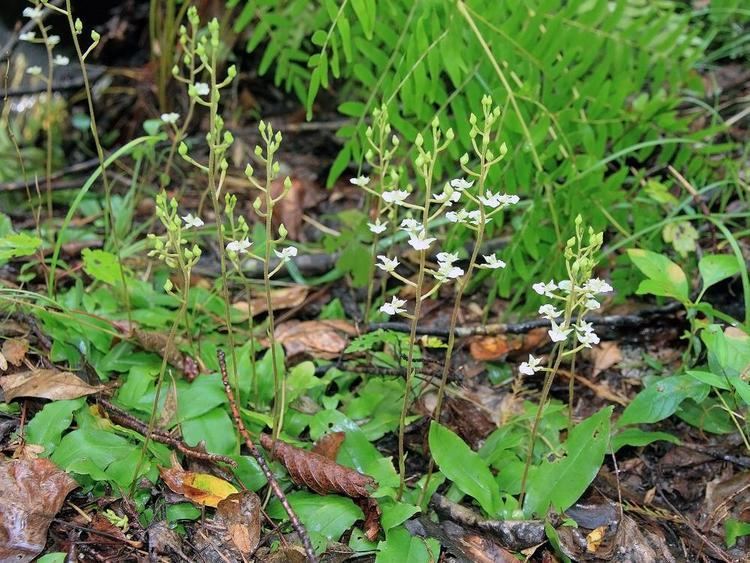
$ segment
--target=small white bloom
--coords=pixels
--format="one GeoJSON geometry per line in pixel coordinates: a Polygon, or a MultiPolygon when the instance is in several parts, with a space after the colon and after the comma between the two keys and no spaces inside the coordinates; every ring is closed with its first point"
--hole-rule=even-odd
{"type": "Polygon", "coordinates": [[[586,347],[590,348],[592,344],[598,344],[600,341],[598,335],[594,332],[592,324],[582,320],[576,325],[576,334],[578,341],[586,347]]]}
{"type": "Polygon", "coordinates": [[[412,218],[407,218],[402,221],[400,225],[400,229],[408,233],[414,233],[423,230],[422,224],[416,220],[412,218]]]}
{"type": "Polygon", "coordinates": [[[247,237],[243,239],[238,241],[233,241],[229,242],[226,246],[227,251],[233,252],[239,255],[240,254],[246,253],[252,244],[247,237]]]}
{"type": "MultiPolygon", "coordinates": [[[[471,223],[478,226],[480,225],[482,219],[481,216],[481,212],[478,210],[475,210],[468,212],[468,218],[471,223]]],[[[485,218],[485,224],[489,223],[492,220],[486,217],[485,218]]]]}
{"type": "Polygon", "coordinates": [[[180,114],[173,112],[169,112],[171,113],[163,113],[160,117],[162,121],[163,122],[167,124],[175,124],[179,118],[180,114]]]}
{"type": "Polygon", "coordinates": [[[498,258],[494,253],[490,255],[483,255],[485,262],[484,264],[480,264],[476,267],[483,268],[491,269],[506,268],[506,263],[498,258]]]}
{"type": "Polygon", "coordinates": [[[355,178],[350,178],[350,183],[357,186],[364,187],[368,185],[370,181],[370,178],[362,175],[355,178]]]}
{"type": "Polygon", "coordinates": [[[605,281],[598,278],[588,280],[583,287],[584,290],[594,294],[613,292],[613,288],[610,284],[605,281]]]}
{"type": "Polygon", "coordinates": [[[571,292],[572,284],[573,283],[569,280],[561,280],[558,285],[559,289],[565,291],[563,292],[569,293],[571,292]]]}
{"type": "Polygon", "coordinates": [[[461,192],[453,189],[448,184],[442,193],[434,196],[434,201],[439,204],[446,204],[450,206],[454,203],[460,201],[461,196],[461,192]]]}
{"type": "Polygon", "coordinates": [[[410,233],[410,237],[408,243],[416,250],[421,251],[429,249],[431,243],[435,241],[435,238],[427,238],[426,232],[423,228],[420,233],[410,233]]]}
{"type": "Polygon", "coordinates": [[[182,218],[185,223],[185,229],[188,229],[192,227],[202,227],[204,224],[203,220],[195,216],[191,212],[187,215],[182,217],[182,218]]]}
{"type": "Polygon", "coordinates": [[[590,298],[584,303],[584,307],[588,310],[595,310],[600,308],[600,303],[596,300],[592,298],[590,298]]]}
{"type": "Polygon", "coordinates": [[[385,202],[390,203],[397,205],[401,205],[405,200],[410,193],[405,190],[390,190],[382,193],[381,197],[385,202]]]}
{"type": "Polygon", "coordinates": [[[563,330],[553,319],[551,322],[552,328],[548,330],[548,334],[553,342],[561,342],[566,340],[568,336],[572,331],[572,328],[565,329],[563,330]]]}
{"type": "Polygon", "coordinates": [[[458,260],[458,255],[453,253],[441,252],[437,254],[436,258],[439,263],[444,263],[451,264],[458,260]]]}
{"type": "Polygon", "coordinates": [[[488,190],[485,194],[485,196],[478,196],[479,201],[484,205],[493,209],[499,207],[501,204],[500,197],[500,193],[496,194],[492,193],[488,190]]]}
{"type": "Polygon", "coordinates": [[[506,205],[513,205],[517,204],[520,200],[519,196],[517,195],[502,194],[498,198],[501,204],[506,205]]]}
{"type": "Polygon", "coordinates": [[[468,217],[468,211],[462,209],[457,212],[453,211],[450,211],[445,214],[446,219],[451,222],[456,223],[464,223],[468,217]]]}
{"type": "Polygon", "coordinates": [[[67,56],[59,55],[60,54],[56,55],[55,56],[53,60],[53,64],[57,66],[65,66],[69,65],[70,61],[70,60],[67,56]]]}
{"type": "Polygon", "coordinates": [[[530,354],[527,362],[523,362],[519,367],[519,372],[526,375],[534,375],[536,371],[540,370],[539,366],[541,362],[541,358],[536,358],[530,354]]]}
{"type": "Polygon", "coordinates": [[[437,280],[442,282],[451,279],[456,279],[463,275],[464,275],[464,270],[458,266],[454,266],[451,262],[439,262],[439,270],[433,275],[437,280]]]}
{"type": "Polygon", "coordinates": [[[377,257],[382,263],[375,265],[379,268],[386,272],[391,272],[395,270],[398,266],[399,262],[397,258],[391,259],[384,255],[378,255],[377,257]]]}
{"type": "Polygon", "coordinates": [[[293,257],[297,256],[298,250],[296,247],[287,247],[279,251],[274,249],[274,252],[278,258],[279,258],[283,261],[288,261],[293,257]]]}
{"type": "Polygon", "coordinates": [[[47,43],[48,45],[53,47],[60,43],[60,36],[58,35],[49,35],[47,38],[47,43]]]}
{"type": "Polygon", "coordinates": [[[388,223],[386,222],[381,223],[378,217],[375,223],[368,223],[369,230],[375,234],[379,234],[383,233],[386,229],[388,223]]]}
{"type": "Polygon", "coordinates": [[[36,32],[32,31],[28,31],[23,33],[19,35],[19,40],[22,41],[34,41],[36,37],[36,32]]]}
{"type": "Polygon", "coordinates": [[[545,304],[539,308],[538,312],[542,317],[546,319],[551,320],[558,318],[562,315],[562,311],[556,310],[553,305],[549,304],[545,304]]]}
{"type": "Polygon", "coordinates": [[[552,279],[548,284],[543,283],[537,283],[532,286],[532,289],[537,293],[548,297],[552,297],[552,291],[555,291],[558,287],[552,279]]]}
{"type": "Polygon", "coordinates": [[[473,181],[468,181],[462,178],[458,178],[450,181],[450,185],[455,189],[460,190],[464,190],[472,187],[474,183],[473,181]]]}
{"type": "Polygon", "coordinates": [[[43,12],[42,8],[37,6],[38,7],[27,7],[22,11],[23,16],[32,19],[37,19],[41,18],[43,12]]]}
{"type": "Polygon", "coordinates": [[[194,84],[195,93],[200,96],[205,96],[209,94],[209,85],[206,83],[200,82],[198,82],[194,84]]]}
{"type": "Polygon", "coordinates": [[[394,315],[402,313],[406,311],[403,307],[406,303],[406,301],[393,296],[390,303],[385,303],[381,306],[379,310],[384,313],[388,315],[394,315]]]}
{"type": "Polygon", "coordinates": [[[26,73],[30,75],[35,76],[40,75],[42,72],[42,68],[39,66],[31,66],[26,69],[26,73]]]}

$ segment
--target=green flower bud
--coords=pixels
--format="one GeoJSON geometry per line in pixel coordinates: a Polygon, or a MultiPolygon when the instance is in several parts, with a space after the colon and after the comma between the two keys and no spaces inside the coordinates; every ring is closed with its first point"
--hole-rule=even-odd
{"type": "Polygon", "coordinates": [[[169,293],[171,292],[173,288],[173,284],[171,280],[168,277],[164,283],[163,287],[166,292],[169,293]]]}
{"type": "Polygon", "coordinates": [[[424,142],[423,138],[421,134],[422,133],[418,133],[415,139],[414,143],[416,147],[422,147],[424,142]]]}
{"type": "Polygon", "coordinates": [[[447,140],[452,141],[454,138],[454,132],[452,128],[449,128],[446,132],[446,138],[447,140]]]}
{"type": "Polygon", "coordinates": [[[91,33],[91,40],[92,40],[94,44],[98,44],[99,41],[101,36],[100,35],[99,33],[94,30],[92,30],[91,33]]]}
{"type": "Polygon", "coordinates": [[[181,142],[178,148],[178,152],[181,156],[185,157],[188,153],[188,147],[185,142],[181,142]]]}
{"type": "Polygon", "coordinates": [[[260,197],[257,197],[253,203],[253,208],[257,211],[261,209],[262,205],[262,201],[260,197]]]}
{"type": "Polygon", "coordinates": [[[83,29],[83,24],[80,18],[76,18],[74,25],[75,33],[77,34],[81,34],[83,29]]]}
{"type": "Polygon", "coordinates": [[[468,153],[464,153],[460,158],[460,164],[462,165],[466,165],[469,161],[469,157],[468,153]]]}
{"type": "Polygon", "coordinates": [[[227,70],[227,74],[230,79],[231,79],[235,78],[237,74],[237,70],[235,65],[231,65],[227,70]]]}
{"type": "Polygon", "coordinates": [[[287,176],[284,181],[283,187],[288,190],[292,187],[292,182],[290,178],[290,177],[287,176]]]}
{"type": "Polygon", "coordinates": [[[258,145],[257,144],[254,150],[254,154],[259,157],[262,156],[262,148],[258,145]]]}
{"type": "Polygon", "coordinates": [[[285,239],[288,235],[288,231],[282,222],[279,227],[279,234],[281,239],[285,239]]]}
{"type": "Polygon", "coordinates": [[[247,165],[244,172],[247,177],[250,178],[253,176],[254,171],[253,167],[249,164],[247,164],[247,165]]]}

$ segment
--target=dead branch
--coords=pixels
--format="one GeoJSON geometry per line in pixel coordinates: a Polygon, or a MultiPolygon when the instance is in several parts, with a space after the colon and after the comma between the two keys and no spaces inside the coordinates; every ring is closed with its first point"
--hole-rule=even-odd
{"type": "Polygon", "coordinates": [[[318,562],[309,535],[293,509],[264,458],[253,442],[242,420],[234,394],[229,384],[225,354],[222,350],[218,350],[217,354],[222,380],[235,424],[247,447],[263,472],[273,492],[285,510],[295,531],[302,541],[307,560],[311,563],[318,562]]]}

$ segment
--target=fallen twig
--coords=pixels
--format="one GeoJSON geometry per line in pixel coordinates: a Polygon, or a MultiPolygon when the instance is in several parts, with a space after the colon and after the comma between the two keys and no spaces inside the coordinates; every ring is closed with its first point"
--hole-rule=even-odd
{"type": "Polygon", "coordinates": [[[170,446],[188,457],[214,463],[221,462],[236,468],[237,463],[229,457],[218,454],[213,454],[199,450],[186,444],[163,431],[156,429],[149,433],[148,425],[122,409],[114,405],[105,399],[99,397],[98,402],[108,411],[110,416],[116,423],[136,431],[154,441],[170,446]]]}
{"type": "Polygon", "coordinates": [[[271,489],[285,510],[295,531],[302,541],[307,560],[312,563],[317,562],[317,558],[306,530],[294,511],[263,456],[253,442],[243,422],[232,390],[229,384],[225,355],[222,350],[218,350],[217,354],[222,380],[236,426],[245,443],[261,469],[267,480],[271,489]]]}

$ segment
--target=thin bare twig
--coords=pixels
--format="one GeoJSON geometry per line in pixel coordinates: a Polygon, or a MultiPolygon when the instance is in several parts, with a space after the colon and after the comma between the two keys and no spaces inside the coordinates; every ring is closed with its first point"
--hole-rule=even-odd
{"type": "Polygon", "coordinates": [[[275,477],[271,471],[265,459],[255,445],[242,419],[232,390],[229,383],[224,350],[218,350],[217,354],[222,380],[235,424],[247,447],[258,464],[266,478],[271,489],[285,510],[295,531],[302,541],[307,560],[311,563],[318,562],[309,535],[294,511],[275,477]]]}
{"type": "Polygon", "coordinates": [[[98,402],[109,412],[110,416],[116,423],[136,431],[145,436],[149,436],[151,440],[170,446],[186,456],[191,458],[214,463],[225,463],[233,467],[237,467],[237,463],[229,457],[218,454],[213,454],[199,450],[186,444],[163,431],[155,429],[149,434],[148,425],[122,409],[114,405],[105,399],[99,397],[98,402]]]}

